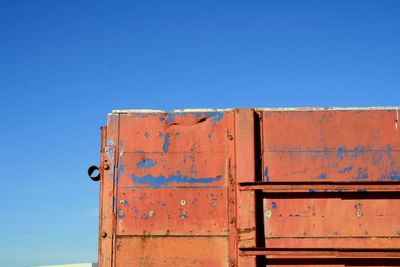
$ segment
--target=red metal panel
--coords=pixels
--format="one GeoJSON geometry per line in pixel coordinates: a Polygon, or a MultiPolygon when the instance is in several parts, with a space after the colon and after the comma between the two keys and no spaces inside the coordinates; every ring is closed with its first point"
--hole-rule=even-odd
{"type": "Polygon", "coordinates": [[[204,235],[228,235],[227,222],[227,202],[226,189],[215,188],[203,189],[191,189],[187,188],[171,189],[131,189],[121,188],[118,193],[118,208],[117,235],[189,235],[193,236],[204,235]]]}
{"type": "Polygon", "coordinates": [[[114,203],[115,189],[114,184],[115,172],[115,168],[117,161],[116,156],[117,152],[116,144],[118,144],[119,115],[109,115],[108,122],[108,126],[102,129],[101,165],[100,197],[100,215],[99,222],[100,220],[99,235],[99,259],[98,257],[99,267],[105,267],[112,266],[114,256],[113,251],[115,239],[115,227],[114,229],[115,222],[114,203]]]}
{"type": "Polygon", "coordinates": [[[118,239],[117,244],[116,256],[117,260],[116,267],[161,266],[197,266],[220,267],[228,267],[228,246],[227,238],[223,237],[199,237],[195,238],[189,237],[144,237],[122,237],[118,239]]]}
{"type": "Polygon", "coordinates": [[[280,111],[263,113],[264,167],[265,179],[269,181],[349,181],[360,180],[365,181],[400,180],[400,131],[396,130],[396,111],[384,110],[334,111],[280,111]]]}
{"type": "MultiPolygon", "coordinates": [[[[254,156],[255,152],[254,117],[254,110],[250,109],[235,110],[235,135],[233,138],[235,139],[236,179],[237,183],[248,181],[255,181],[255,161],[254,156]]],[[[254,192],[250,191],[246,192],[237,190],[236,196],[237,214],[237,220],[236,224],[237,230],[237,242],[239,247],[256,247],[256,231],[255,196],[254,192]]],[[[238,266],[253,266],[256,264],[255,257],[240,257],[238,260],[238,266]]]]}
{"type": "Polygon", "coordinates": [[[180,152],[206,152],[210,153],[226,151],[226,135],[221,133],[226,132],[226,124],[225,117],[223,112],[174,112],[170,113],[130,113],[121,115],[120,152],[134,152],[138,153],[145,152],[173,153],[180,152]]]}
{"type": "MultiPolygon", "coordinates": [[[[344,247],[363,247],[365,238],[372,238],[375,240],[382,238],[400,238],[400,215],[398,211],[400,204],[400,199],[367,199],[369,200],[331,198],[333,199],[268,199],[264,201],[265,209],[266,237],[271,237],[275,239],[288,237],[302,239],[308,239],[314,237],[333,240],[331,246],[326,242],[329,247],[334,247],[335,239],[345,238],[347,241],[344,247]]],[[[400,248],[400,241],[397,247],[400,248]]]]}
{"type": "Polygon", "coordinates": [[[206,264],[212,266],[224,266],[228,264],[228,207],[227,184],[228,178],[226,120],[223,112],[183,112],[181,113],[132,113],[120,115],[120,129],[116,203],[116,266],[157,266],[161,264],[165,266],[202,266],[206,264]]]}
{"type": "MultiPolygon", "coordinates": [[[[267,247],[288,248],[400,248],[400,216],[397,211],[400,206],[400,200],[384,193],[386,191],[398,192],[398,186],[385,186],[384,182],[396,181],[400,179],[400,133],[396,128],[396,110],[351,110],[343,111],[331,110],[327,111],[271,111],[263,113],[263,156],[265,184],[258,185],[269,197],[264,200],[265,239],[267,247]],[[312,193],[308,197],[296,198],[295,194],[312,193]],[[275,182],[290,182],[291,184],[274,185],[275,182]],[[382,182],[382,184],[368,183],[373,181],[382,182]],[[293,196],[282,194],[286,192],[293,193],[293,196]],[[275,193],[270,197],[268,193],[275,193]]],[[[257,189],[257,185],[251,185],[248,189],[257,189]]]]}
{"type": "Polygon", "coordinates": [[[108,127],[102,130],[99,266],[281,266],[400,266],[396,262],[400,257],[400,216],[397,211],[400,206],[399,188],[400,174],[400,134],[396,126],[396,110],[265,110],[256,113],[252,108],[226,111],[160,112],[147,112],[135,111],[115,113],[109,116],[108,127]]]}

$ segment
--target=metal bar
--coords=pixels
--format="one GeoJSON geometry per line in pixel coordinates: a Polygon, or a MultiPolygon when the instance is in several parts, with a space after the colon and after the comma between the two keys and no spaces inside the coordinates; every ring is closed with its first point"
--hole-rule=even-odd
{"type": "Polygon", "coordinates": [[[327,249],[299,249],[295,248],[291,249],[269,248],[241,248],[240,251],[241,251],[240,256],[266,256],[269,258],[294,258],[298,259],[309,258],[367,258],[375,259],[378,258],[382,259],[389,258],[400,258],[400,249],[335,249],[331,248],[327,249]]]}
{"type": "Polygon", "coordinates": [[[400,192],[400,182],[397,181],[393,182],[291,182],[287,183],[283,182],[252,182],[240,183],[240,190],[244,191],[261,190],[266,193],[304,193],[327,192],[347,193],[374,192],[400,192]]]}

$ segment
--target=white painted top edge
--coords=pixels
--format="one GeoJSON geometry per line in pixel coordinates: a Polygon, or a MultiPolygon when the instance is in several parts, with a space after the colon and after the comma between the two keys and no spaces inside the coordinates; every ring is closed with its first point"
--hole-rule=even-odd
{"type": "Polygon", "coordinates": [[[54,265],[37,266],[34,267],[96,267],[98,266],[97,263],[81,263],[79,264],[70,264],[54,265]]]}
{"type": "MultiPolygon", "coordinates": [[[[337,111],[344,110],[399,110],[400,106],[385,106],[381,107],[298,107],[284,108],[280,107],[276,108],[254,108],[254,110],[259,111],[312,111],[339,110],[337,111]]],[[[114,110],[112,112],[113,114],[138,113],[169,113],[202,112],[225,112],[235,110],[237,108],[218,109],[211,109],[207,108],[205,109],[177,109],[170,111],[159,110],[143,109],[136,109],[114,110]]]]}

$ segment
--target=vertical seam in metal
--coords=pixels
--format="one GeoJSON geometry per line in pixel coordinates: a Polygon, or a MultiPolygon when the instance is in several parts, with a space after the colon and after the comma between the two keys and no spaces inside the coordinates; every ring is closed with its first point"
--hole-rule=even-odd
{"type": "Polygon", "coordinates": [[[117,143],[116,141],[115,148],[115,161],[114,165],[113,186],[113,193],[115,200],[114,202],[113,200],[113,219],[112,240],[112,253],[113,257],[111,257],[111,266],[116,266],[116,243],[117,221],[117,204],[118,206],[117,196],[118,188],[117,183],[119,175],[119,155],[120,125],[120,121],[121,115],[119,114],[118,113],[117,143]]]}

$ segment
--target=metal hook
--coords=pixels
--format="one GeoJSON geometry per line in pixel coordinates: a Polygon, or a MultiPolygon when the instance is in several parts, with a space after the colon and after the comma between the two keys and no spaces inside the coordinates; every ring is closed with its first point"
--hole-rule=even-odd
{"type": "Polygon", "coordinates": [[[100,179],[100,168],[97,166],[93,165],[89,167],[87,172],[89,177],[94,181],[99,181],[100,179]],[[93,172],[94,173],[97,171],[98,172],[97,175],[93,176],[93,172]]]}

